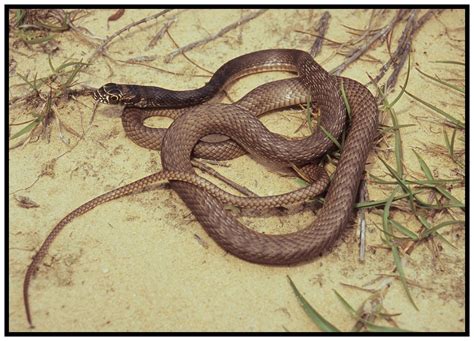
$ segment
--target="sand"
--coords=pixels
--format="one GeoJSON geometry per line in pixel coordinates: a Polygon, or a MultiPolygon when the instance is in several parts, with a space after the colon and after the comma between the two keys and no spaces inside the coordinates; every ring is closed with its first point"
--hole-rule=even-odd
{"type": "MultiPolygon", "coordinates": [[[[381,210],[374,210],[367,215],[367,253],[365,263],[358,260],[358,230],[355,225],[348,227],[331,251],[306,264],[289,267],[271,267],[246,262],[227,253],[210,238],[175,193],[166,187],[106,203],[69,224],[53,244],[30,289],[31,302],[35,331],[174,331],[315,332],[319,330],[305,314],[288,283],[288,275],[309,302],[327,319],[342,331],[349,331],[356,322],[334,294],[335,289],[357,309],[371,294],[341,284],[361,286],[393,270],[393,257],[381,241],[381,210]]],[[[9,151],[9,331],[29,331],[23,306],[22,287],[24,273],[33,255],[54,225],[67,213],[93,197],[161,169],[160,153],[137,146],[124,135],[118,107],[100,105],[90,126],[93,102],[90,97],[79,97],[77,101],[60,101],[56,110],[62,122],[84,136],[80,139],[63,128],[61,140],[57,120],[52,121],[50,138],[41,138],[9,151]],[[27,209],[18,205],[19,196],[27,197],[40,206],[27,209]]],[[[158,57],[147,64],[186,75],[174,75],[143,66],[115,62],[103,57],[94,58],[90,67],[79,77],[80,85],[98,87],[108,82],[156,85],[173,89],[192,89],[202,86],[208,78],[194,75],[208,75],[180,55],[167,64],[162,59],[176,48],[166,35],[154,48],[146,49],[150,40],[171,17],[178,17],[169,30],[177,43],[182,46],[210,35],[247,14],[248,10],[194,10],[178,11],[128,30],[107,47],[107,55],[119,61],[148,55],[158,57]]],[[[464,228],[448,227],[441,232],[455,249],[437,241],[420,243],[410,256],[403,256],[406,277],[417,284],[410,291],[419,309],[413,308],[399,280],[387,276],[374,282],[369,288],[379,288],[391,282],[382,304],[401,328],[414,331],[463,331],[465,326],[464,228]]],[[[279,10],[269,11],[218,39],[187,52],[190,59],[212,72],[228,60],[247,52],[276,47],[309,50],[315,38],[295,30],[311,31],[322,13],[321,9],[279,10]]],[[[415,36],[412,47],[412,65],[444,79],[463,78],[462,67],[431,63],[437,60],[464,60],[464,11],[446,10],[436,18],[432,18],[415,36]]],[[[408,173],[423,176],[411,148],[421,148],[423,143],[443,143],[442,126],[435,122],[434,113],[404,95],[395,107],[400,124],[415,124],[402,130],[404,158],[408,173]]],[[[214,167],[220,173],[262,195],[281,193],[298,188],[301,183],[267,168],[247,155],[214,167]]],[[[28,88],[11,86],[22,82],[17,73],[44,76],[50,73],[47,54],[39,46],[27,47],[13,35],[10,39],[11,56],[17,65],[10,75],[10,98],[27,94],[28,88]]],[[[412,71],[408,91],[429,100],[464,120],[464,98],[412,71]]],[[[92,10],[75,24],[86,27],[92,35],[103,39],[123,27],[159,10],[127,10],[119,20],[106,22],[115,10],[92,10]]],[[[315,216],[310,211],[287,216],[241,217],[252,228],[269,233],[282,233],[304,228],[315,216]]],[[[343,42],[351,37],[343,25],[362,28],[368,23],[372,10],[332,9],[327,38],[343,42]]],[[[58,66],[67,58],[87,60],[96,47],[73,32],[57,34],[57,49],[52,52],[52,62],[58,66]]],[[[384,44],[374,46],[369,55],[376,61],[365,58],[351,65],[343,75],[368,84],[367,73],[374,76],[389,55],[384,44]]],[[[270,130],[290,136],[308,134],[307,129],[295,134],[303,116],[299,110],[288,110],[262,118],[270,130]]],[[[258,85],[270,80],[288,77],[284,72],[253,75],[236,83],[228,92],[236,100],[258,85]]],[[[444,157],[421,153],[439,178],[455,178],[453,163],[444,157]]],[[[328,71],[341,64],[343,56],[333,54],[335,49],[326,43],[316,59],[328,71]]],[[[9,123],[18,123],[32,118],[24,104],[10,107],[9,123]]],[[[387,198],[391,189],[369,182],[370,199],[387,198]]],[[[371,153],[366,171],[378,175],[386,173],[383,164],[371,153]]],[[[394,216],[415,231],[421,226],[414,218],[397,212],[394,216]]],[[[393,165],[394,158],[386,144],[380,144],[380,152],[393,165]]],[[[405,65],[395,92],[388,97],[393,101],[406,74],[405,65]]],[[[394,14],[392,9],[374,27],[385,25],[394,14]]],[[[392,52],[402,31],[398,26],[392,39],[392,52]]],[[[451,191],[458,198],[464,198],[464,189],[458,186],[451,191]]],[[[151,124],[167,126],[171,120],[155,118],[151,124]]],[[[456,148],[463,148],[462,136],[457,136],[456,148]]],[[[391,326],[388,322],[377,318],[376,324],[391,326]]],[[[457,219],[464,218],[459,210],[453,210],[457,219]]],[[[393,147],[393,136],[386,140],[393,147]]],[[[21,129],[13,125],[12,133],[21,129]]],[[[435,219],[448,219],[442,214],[435,219]]]]}

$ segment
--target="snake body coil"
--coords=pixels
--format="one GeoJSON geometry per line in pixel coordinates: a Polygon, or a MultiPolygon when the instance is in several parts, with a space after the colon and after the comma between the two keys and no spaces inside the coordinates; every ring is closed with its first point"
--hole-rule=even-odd
{"type": "MultiPolygon", "coordinates": [[[[281,235],[267,235],[250,230],[239,222],[212,196],[202,190],[184,183],[172,181],[172,188],[176,191],[211,237],[226,250],[239,257],[252,262],[279,265],[292,264],[308,260],[320,254],[332,244],[347,224],[352,213],[358,187],[378,125],[378,113],[375,100],[366,87],[350,79],[330,75],[325,71],[305,52],[292,50],[270,50],[258,52],[241,57],[243,59],[255,60],[255,54],[271,55],[274,59],[281,58],[286,63],[296,66],[300,81],[309,90],[312,102],[321,110],[320,125],[330,131],[334,136],[338,136],[345,123],[346,115],[340,94],[341,82],[344,87],[351,110],[351,124],[338,165],[327,193],[323,207],[317,213],[314,222],[304,229],[293,233],[281,235]]],[[[316,160],[327,150],[331,143],[319,128],[312,136],[299,140],[288,140],[270,132],[253,115],[238,107],[222,105],[217,106],[201,105],[176,119],[164,137],[162,149],[162,165],[165,170],[177,170],[187,172],[193,172],[190,161],[191,151],[201,137],[211,133],[219,133],[229,136],[245,149],[252,153],[277,162],[289,164],[303,164],[316,160]]]]}
{"type": "MultiPolygon", "coordinates": [[[[184,99],[193,105],[201,103],[198,99],[208,100],[217,89],[241,75],[269,68],[298,72],[298,78],[270,83],[256,96],[250,93],[235,105],[200,105],[186,111],[170,111],[176,119],[167,132],[143,126],[143,119],[156,114],[155,109],[126,109],[123,118],[123,125],[129,137],[141,146],[158,149],[161,145],[163,170],[194,173],[190,161],[191,153],[215,159],[222,159],[239,155],[237,149],[242,148],[260,157],[284,164],[306,164],[320,158],[332,144],[320,128],[312,136],[298,140],[288,140],[268,131],[255,116],[262,112],[258,109],[282,97],[270,95],[293,86],[298,89],[289,96],[294,100],[310,97],[314,107],[320,108],[321,114],[320,123],[332,136],[339,137],[346,124],[346,114],[339,90],[344,87],[351,110],[351,124],[339,162],[323,206],[318,212],[314,222],[304,229],[294,233],[279,235],[266,235],[249,229],[240,223],[224,209],[221,203],[205,191],[187,183],[172,180],[172,187],[180,196],[212,238],[225,249],[237,256],[252,262],[279,265],[296,263],[308,260],[320,254],[330,246],[347,224],[351,215],[358,187],[378,124],[378,110],[374,99],[366,87],[351,79],[331,75],[323,69],[305,52],[297,50],[276,49],[256,52],[241,56],[223,65],[215,74],[206,86],[198,90],[169,93],[160,88],[146,87],[139,92],[127,85],[109,85],[122,94],[121,102],[141,106],[151,102],[157,107],[179,108],[184,99]],[[234,141],[226,141],[223,148],[204,144],[200,139],[207,135],[216,133],[228,136],[234,141]]],[[[97,99],[106,97],[103,92],[97,99]]]]}
{"type": "MultiPolygon", "coordinates": [[[[28,299],[28,289],[31,279],[55,238],[68,222],[103,203],[136,192],[159,180],[170,179],[171,185],[213,239],[226,250],[239,257],[252,262],[277,265],[292,264],[309,260],[326,250],[337,238],[351,216],[358,187],[378,124],[378,113],[375,100],[366,87],[355,81],[327,73],[305,51],[277,49],[260,51],[241,56],[224,64],[204,87],[196,90],[177,91],[145,86],[106,84],[94,93],[94,98],[103,103],[127,105],[121,119],[128,136],[136,143],[147,148],[161,149],[163,171],[149,176],[104,194],[82,205],[62,219],[54,228],[41,246],[27,270],[24,281],[23,292],[28,321],[32,325],[28,299]],[[225,159],[237,156],[246,151],[268,160],[289,165],[306,165],[319,159],[333,144],[321,130],[321,126],[337,139],[347,125],[345,107],[339,92],[342,86],[345,90],[351,110],[350,126],[339,161],[322,208],[318,212],[314,222],[304,229],[297,232],[280,235],[267,235],[248,229],[227,212],[218,198],[225,198],[196,176],[190,162],[191,154],[212,159],[225,159]],[[255,116],[279,107],[305,102],[308,98],[321,113],[318,129],[306,138],[289,140],[267,130],[255,116]],[[270,83],[257,88],[233,105],[203,104],[232,81],[247,74],[266,70],[282,70],[296,72],[299,77],[270,83]],[[142,124],[147,117],[165,114],[176,119],[167,131],[147,127],[142,124]],[[222,134],[231,138],[218,144],[209,144],[200,139],[210,134],[222,134]]],[[[228,201],[253,207],[269,207],[280,204],[283,197],[234,199],[228,201]]],[[[291,192],[284,197],[289,202],[302,201],[321,187],[317,185],[310,190],[291,192]]]]}

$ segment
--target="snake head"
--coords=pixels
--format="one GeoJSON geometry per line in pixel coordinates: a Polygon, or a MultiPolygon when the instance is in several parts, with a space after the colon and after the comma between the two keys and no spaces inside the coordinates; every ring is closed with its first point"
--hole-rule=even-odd
{"type": "Polygon", "coordinates": [[[128,105],[133,105],[139,100],[135,94],[129,90],[127,85],[123,85],[114,83],[107,83],[92,93],[93,98],[97,101],[101,103],[117,105],[117,104],[128,105]]]}
{"type": "Polygon", "coordinates": [[[101,103],[112,104],[121,104],[122,96],[123,98],[122,92],[119,85],[114,83],[108,83],[97,89],[93,94],[93,98],[97,101],[101,103]]]}

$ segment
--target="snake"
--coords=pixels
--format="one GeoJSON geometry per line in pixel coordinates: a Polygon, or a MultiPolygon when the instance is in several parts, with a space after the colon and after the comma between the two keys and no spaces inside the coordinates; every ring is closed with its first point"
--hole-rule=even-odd
{"type": "Polygon", "coordinates": [[[127,136],[141,146],[152,149],[160,149],[163,170],[101,195],[85,203],[67,215],[54,227],[33,258],[26,272],[23,285],[24,304],[28,322],[33,328],[29,304],[28,289],[32,278],[52,243],[64,226],[77,217],[103,203],[137,192],[158,181],[167,180],[206,231],[223,249],[240,258],[255,263],[271,265],[291,265],[309,261],[329,249],[346,226],[353,213],[357,190],[378,128],[378,111],[375,99],[367,88],[357,81],[328,73],[305,51],[293,49],[272,49],[253,52],[235,58],[223,64],[203,87],[194,90],[176,91],[154,86],[108,83],[94,92],[93,97],[98,102],[124,105],[122,123],[127,136]],[[246,152],[268,161],[289,166],[310,167],[320,161],[328,150],[334,147],[334,140],[342,136],[344,140],[338,163],[329,185],[323,205],[316,213],[314,221],[301,230],[285,234],[264,234],[248,228],[238,221],[224,206],[225,202],[248,207],[272,207],[302,201],[323,191],[330,180],[323,170],[315,172],[319,180],[305,188],[282,195],[244,198],[230,195],[196,174],[191,163],[192,157],[228,159],[246,152]],[[313,109],[321,112],[317,127],[310,136],[290,139],[269,131],[256,116],[270,110],[308,101],[313,109]],[[296,78],[267,83],[257,88],[234,104],[211,104],[207,102],[236,79],[251,74],[271,70],[289,71],[297,74],[296,78]],[[159,115],[169,115],[175,120],[167,130],[147,127],[143,124],[147,118],[159,115]],[[209,143],[202,139],[211,134],[219,134],[229,138],[217,143],[209,143]]]}

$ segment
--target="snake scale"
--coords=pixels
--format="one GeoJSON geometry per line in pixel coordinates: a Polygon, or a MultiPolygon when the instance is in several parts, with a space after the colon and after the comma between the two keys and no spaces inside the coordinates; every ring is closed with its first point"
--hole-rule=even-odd
{"type": "Polygon", "coordinates": [[[107,83],[93,94],[98,102],[126,105],[121,119],[126,133],[135,143],[148,148],[161,149],[163,171],[151,175],[97,197],[74,210],[56,225],[38,250],[26,272],[23,289],[25,307],[28,323],[32,326],[28,295],[29,284],[55,238],[68,222],[103,203],[141,190],[159,180],[169,180],[171,185],[207,232],[219,245],[232,254],[251,262],[274,265],[288,265],[310,260],[329,248],[339,235],[351,217],[358,187],[378,127],[378,111],[374,98],[366,87],[354,80],[329,74],[304,51],[289,49],[274,49],[254,52],[232,59],[220,67],[205,86],[196,90],[174,91],[156,87],[107,83]],[[334,137],[339,137],[347,126],[349,127],[339,161],[326,195],[323,206],[316,214],[315,220],[305,228],[296,232],[279,235],[262,234],[245,227],[230,213],[224,209],[223,203],[259,208],[279,206],[304,200],[323,191],[329,180],[324,171],[316,171],[319,180],[306,188],[279,196],[246,198],[232,196],[196,175],[191,164],[191,155],[213,159],[229,159],[248,152],[261,158],[282,164],[308,167],[318,161],[334,144],[320,128],[321,126],[334,137]],[[269,131],[256,116],[273,109],[305,102],[309,98],[313,107],[321,112],[318,127],[311,136],[298,139],[288,139],[269,131]],[[205,103],[236,79],[249,74],[269,70],[283,70],[297,73],[297,77],[262,85],[232,105],[205,103]],[[145,127],[144,119],[156,115],[167,115],[176,119],[167,130],[145,127]],[[201,139],[210,134],[228,135],[228,140],[217,143],[206,142],[201,139]],[[343,86],[351,110],[349,124],[341,94],[343,86]]]}

